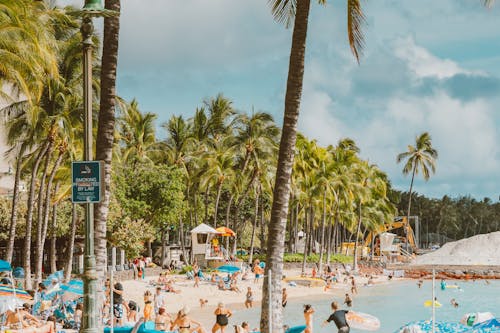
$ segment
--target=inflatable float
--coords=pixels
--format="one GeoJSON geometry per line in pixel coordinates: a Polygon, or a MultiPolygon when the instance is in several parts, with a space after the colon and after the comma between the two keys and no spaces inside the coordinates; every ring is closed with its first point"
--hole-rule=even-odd
{"type": "MultiPolygon", "coordinates": [[[[165,333],[165,331],[161,331],[157,330],[154,329],[155,325],[154,322],[149,321],[144,323],[137,323],[135,327],[131,326],[126,326],[114,327],[113,329],[113,333],[165,333]]],[[[109,327],[105,327],[104,329],[104,333],[111,333],[111,328],[109,327]]]]}
{"type": "Polygon", "coordinates": [[[346,314],[346,318],[347,322],[351,328],[360,329],[358,330],[375,331],[380,328],[380,323],[379,319],[372,315],[360,312],[356,312],[349,310],[346,314]]]}
{"type": "MultiPolygon", "coordinates": [[[[427,307],[432,307],[432,302],[433,304],[432,300],[428,300],[424,302],[424,306],[427,307]]],[[[440,302],[436,301],[434,301],[434,306],[436,307],[440,307],[443,305],[440,302]]]]}
{"type": "Polygon", "coordinates": [[[291,327],[284,332],[286,333],[300,333],[304,331],[306,327],[306,325],[301,325],[297,326],[291,327]]]}
{"type": "Polygon", "coordinates": [[[461,323],[468,326],[473,326],[490,320],[495,318],[492,313],[488,312],[477,312],[475,313],[467,313],[461,318],[460,323],[461,323]]]}

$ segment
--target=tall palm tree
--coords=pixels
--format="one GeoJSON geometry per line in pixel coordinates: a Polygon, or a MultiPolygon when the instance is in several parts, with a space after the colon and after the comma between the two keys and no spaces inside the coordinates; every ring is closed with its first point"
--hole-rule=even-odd
{"type": "MultiPolygon", "coordinates": [[[[293,164],[297,122],[299,114],[303,82],[305,52],[310,4],[310,0],[271,0],[272,12],[277,21],[289,25],[293,21],[294,23],[285,101],[284,119],[277,166],[269,232],[266,261],[266,271],[264,285],[260,326],[262,333],[269,333],[269,322],[273,325],[272,331],[278,333],[283,331],[282,325],[283,321],[281,303],[281,278],[283,266],[283,259],[285,230],[288,213],[288,204],[290,193],[290,181],[293,164]],[[271,306],[273,313],[272,321],[268,318],[271,298],[273,297],[271,306]],[[268,283],[269,275],[269,270],[273,271],[270,284],[268,283]],[[267,286],[272,286],[271,291],[267,286]]],[[[363,14],[361,8],[361,0],[347,0],[348,30],[348,37],[351,49],[357,59],[363,43],[363,36],[361,30],[361,24],[363,20],[363,14]]],[[[327,0],[319,0],[321,4],[327,0]]]]}
{"type": "MultiPolygon", "coordinates": [[[[411,145],[408,145],[408,151],[398,154],[397,159],[397,163],[407,160],[403,168],[403,174],[407,176],[410,172],[412,176],[410,184],[407,214],[407,221],[409,224],[410,215],[412,192],[415,174],[421,173],[425,181],[429,180],[431,172],[435,174],[436,164],[436,159],[438,158],[438,154],[437,150],[433,148],[430,133],[425,132],[416,137],[415,146],[411,145]]],[[[406,237],[408,246],[408,230],[405,228],[406,237]]]]}
{"type": "MultiPolygon", "coordinates": [[[[106,228],[109,209],[112,160],[114,143],[115,125],[116,81],[120,21],[119,16],[104,17],[103,47],[101,77],[100,108],[98,118],[98,127],[96,141],[96,160],[104,161],[104,195],[101,202],[94,206],[95,246],[96,261],[99,278],[103,281],[106,268],[107,254],[107,250],[106,228]]],[[[120,0],[105,0],[105,8],[120,13],[120,0]]]]}

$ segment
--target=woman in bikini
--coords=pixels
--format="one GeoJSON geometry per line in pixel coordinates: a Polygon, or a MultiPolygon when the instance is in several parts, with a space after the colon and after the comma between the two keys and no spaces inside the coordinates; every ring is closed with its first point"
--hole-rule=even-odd
{"type": "Polygon", "coordinates": [[[224,333],[225,328],[228,324],[228,318],[231,317],[232,313],[229,309],[225,308],[224,304],[222,302],[218,302],[218,306],[214,312],[216,316],[216,322],[213,327],[212,329],[212,333],[216,333],[219,329],[221,333],[224,333]]]}
{"type": "Polygon", "coordinates": [[[170,331],[173,331],[177,326],[179,329],[179,333],[194,333],[192,332],[201,333],[206,333],[206,330],[202,327],[200,323],[188,317],[189,309],[188,307],[183,307],[178,313],[176,318],[172,323],[171,321],[170,331]],[[192,324],[196,325],[196,327],[192,327],[192,324]]]}
{"type": "Polygon", "coordinates": [[[155,318],[155,330],[162,331],[167,331],[167,324],[171,324],[171,318],[169,314],[167,314],[165,308],[161,307],[160,306],[158,314],[155,318]]]}
{"type": "Polygon", "coordinates": [[[310,304],[306,304],[305,306],[304,304],[304,317],[306,325],[306,327],[304,331],[304,333],[312,333],[313,331],[313,313],[315,312],[311,305],[310,304]]]}

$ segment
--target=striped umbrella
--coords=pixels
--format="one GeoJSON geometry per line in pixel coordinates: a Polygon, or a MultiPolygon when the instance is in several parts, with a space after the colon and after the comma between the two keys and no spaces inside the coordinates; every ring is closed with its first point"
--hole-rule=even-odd
{"type": "Polygon", "coordinates": [[[26,300],[31,300],[32,298],[30,294],[24,290],[15,288],[11,287],[13,286],[5,285],[0,285],[0,296],[14,296],[14,295],[18,298],[26,300]]]}

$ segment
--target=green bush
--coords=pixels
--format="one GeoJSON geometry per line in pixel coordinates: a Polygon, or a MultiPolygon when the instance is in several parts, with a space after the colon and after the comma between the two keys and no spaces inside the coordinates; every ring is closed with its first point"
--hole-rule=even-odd
{"type": "MultiPolygon", "coordinates": [[[[283,258],[285,263],[301,263],[303,260],[303,254],[295,253],[285,253],[283,258]]],[[[351,263],[353,260],[352,256],[348,256],[341,254],[330,255],[330,261],[333,263],[351,263]]],[[[319,254],[312,254],[307,257],[307,262],[312,263],[319,262],[319,254]]],[[[261,261],[265,261],[265,254],[260,254],[258,255],[254,255],[252,259],[258,259],[261,261]]],[[[249,255],[237,255],[238,258],[243,261],[248,262],[249,255]]],[[[326,254],[323,257],[323,262],[326,262],[326,254]]]]}

